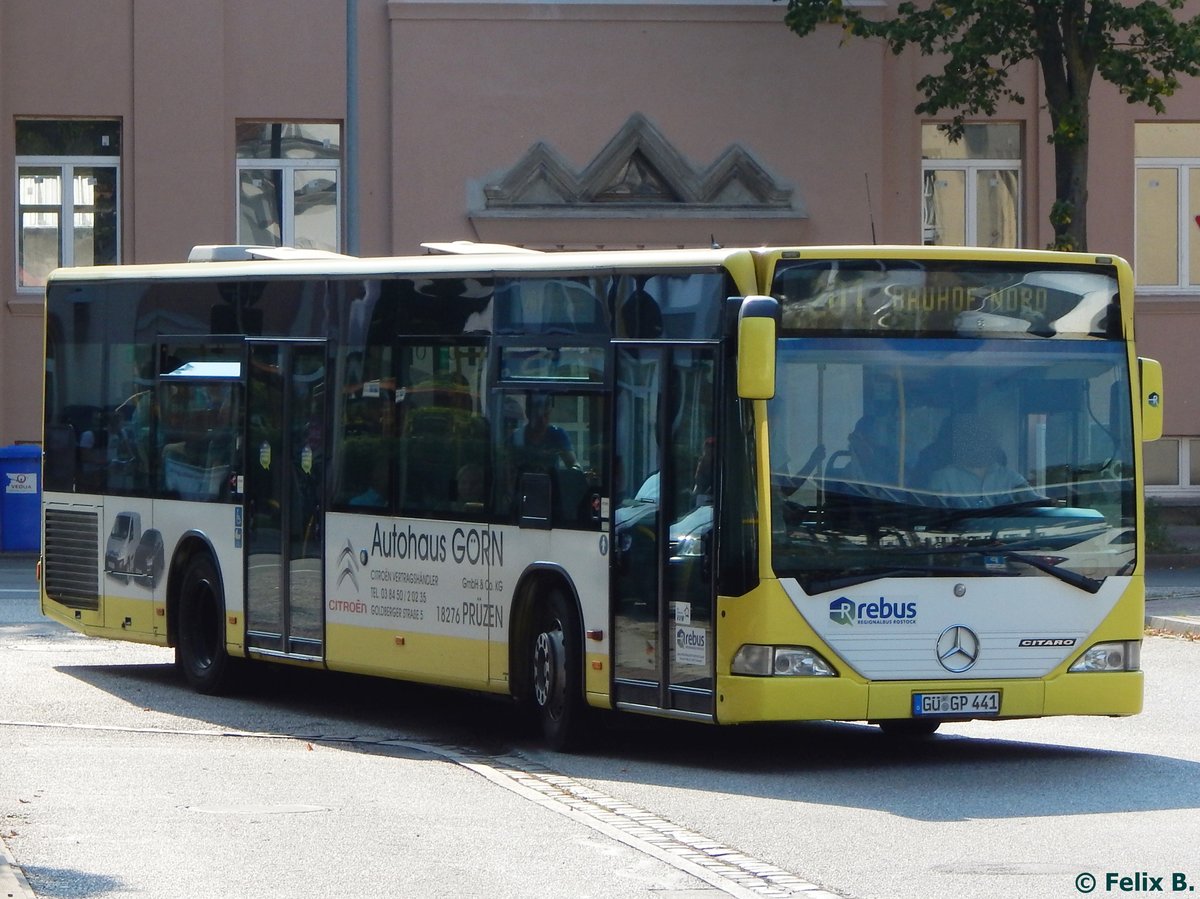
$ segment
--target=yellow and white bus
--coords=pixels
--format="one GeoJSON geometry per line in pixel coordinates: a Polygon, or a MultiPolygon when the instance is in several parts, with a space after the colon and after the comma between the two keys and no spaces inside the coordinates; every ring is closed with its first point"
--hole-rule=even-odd
{"type": "Polygon", "coordinates": [[[1130,268],[1116,257],[920,247],[534,253],[490,249],[376,260],[215,247],[192,254],[198,260],[241,254],[242,260],[58,270],[47,284],[43,612],[87,634],[173,646],[186,680],[205,693],[233,688],[247,660],[281,662],[508,694],[536,711],[551,746],[571,746],[592,706],[720,723],[814,719],[869,720],[903,733],[931,733],[943,720],[1139,712],[1144,557],[1140,442],[1161,432],[1161,370],[1133,350],[1130,268]]]}

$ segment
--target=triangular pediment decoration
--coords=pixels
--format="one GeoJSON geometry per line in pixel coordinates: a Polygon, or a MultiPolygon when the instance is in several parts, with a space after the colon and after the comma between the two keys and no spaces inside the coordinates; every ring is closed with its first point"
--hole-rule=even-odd
{"type": "Polygon", "coordinates": [[[482,208],[471,211],[476,215],[595,216],[626,214],[642,209],[655,215],[688,214],[803,217],[804,213],[792,187],[778,181],[744,146],[735,143],[704,170],[693,166],[645,116],[634,114],[581,172],[576,172],[560,154],[543,141],[533,146],[512,168],[482,185],[482,208]]]}
{"type": "MultiPolygon", "coordinates": [[[[664,201],[683,204],[694,203],[697,199],[694,188],[696,174],[692,166],[672,144],[642,114],[634,114],[583,171],[580,176],[584,194],[588,202],[613,202],[607,191],[610,185],[632,165],[636,165],[658,185],[659,191],[653,202],[657,205],[664,201]]],[[[641,205],[635,197],[626,202],[641,205]]]]}
{"type": "Polygon", "coordinates": [[[511,205],[517,197],[521,203],[534,205],[570,205],[579,201],[579,188],[578,179],[568,163],[545,143],[538,143],[531,148],[516,166],[507,172],[499,183],[483,188],[488,207],[511,205]]]}
{"type": "Polygon", "coordinates": [[[620,202],[673,203],[680,202],[680,198],[653,164],[639,151],[630,156],[619,170],[611,183],[595,191],[591,196],[591,202],[620,202]]]}
{"type": "Polygon", "coordinates": [[[726,205],[756,205],[777,206],[790,205],[792,198],[792,190],[778,185],[768,171],[747,151],[739,146],[732,146],[704,173],[702,192],[711,202],[726,205]]]}

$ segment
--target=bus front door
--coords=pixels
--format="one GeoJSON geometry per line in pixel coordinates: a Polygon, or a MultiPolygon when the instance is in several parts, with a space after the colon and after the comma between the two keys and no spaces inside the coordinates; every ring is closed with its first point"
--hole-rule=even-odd
{"type": "Polygon", "coordinates": [[[244,503],[247,648],[252,653],[316,660],[323,658],[323,563],[325,372],[325,343],[313,341],[264,342],[252,341],[248,343],[247,390],[246,477],[244,503]]]}
{"type": "Polygon", "coordinates": [[[622,345],[617,347],[614,449],[614,491],[612,517],[612,607],[614,611],[614,697],[619,707],[665,709],[680,716],[710,718],[714,713],[715,506],[717,495],[715,383],[717,355],[714,346],[622,345]]]}

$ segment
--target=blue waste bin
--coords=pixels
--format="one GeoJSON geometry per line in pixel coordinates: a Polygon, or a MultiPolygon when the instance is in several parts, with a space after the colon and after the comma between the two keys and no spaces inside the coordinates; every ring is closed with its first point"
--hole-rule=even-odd
{"type": "Polygon", "coordinates": [[[40,518],[41,492],[40,475],[42,451],[38,445],[15,445],[0,448],[0,534],[0,551],[9,552],[38,551],[40,544],[40,518]]]}

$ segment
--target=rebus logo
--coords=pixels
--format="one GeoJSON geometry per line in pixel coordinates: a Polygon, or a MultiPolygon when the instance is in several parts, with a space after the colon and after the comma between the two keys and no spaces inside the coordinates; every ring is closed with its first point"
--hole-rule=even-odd
{"type": "Polygon", "coordinates": [[[857,603],[848,597],[840,597],[829,605],[830,619],[840,625],[871,624],[914,624],[917,616],[917,602],[890,601],[882,597],[877,601],[857,603]]]}
{"type": "Polygon", "coordinates": [[[842,625],[854,625],[856,618],[856,605],[853,600],[846,597],[842,597],[830,603],[829,612],[830,618],[834,623],[842,625]]]}

